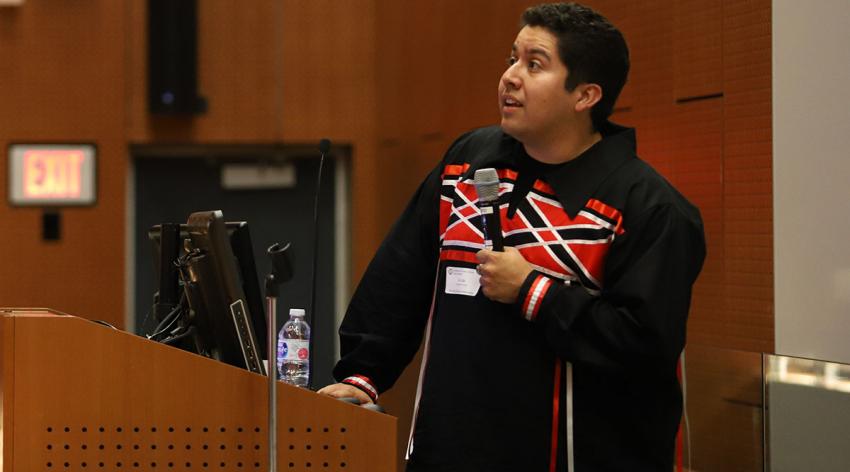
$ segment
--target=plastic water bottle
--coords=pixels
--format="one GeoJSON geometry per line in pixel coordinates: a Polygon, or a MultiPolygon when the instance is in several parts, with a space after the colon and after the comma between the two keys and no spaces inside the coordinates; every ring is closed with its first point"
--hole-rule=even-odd
{"type": "Polygon", "coordinates": [[[309,349],[310,327],[304,320],[305,310],[292,308],[289,313],[290,317],[279,333],[277,363],[280,380],[292,385],[303,387],[309,387],[309,370],[310,354],[309,349]]]}

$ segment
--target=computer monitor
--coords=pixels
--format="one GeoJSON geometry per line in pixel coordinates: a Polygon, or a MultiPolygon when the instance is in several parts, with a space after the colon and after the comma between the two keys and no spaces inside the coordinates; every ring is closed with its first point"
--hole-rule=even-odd
{"type": "Polygon", "coordinates": [[[154,242],[158,256],[156,262],[159,279],[159,289],[153,315],[160,325],[148,337],[258,373],[266,373],[262,361],[267,355],[264,341],[267,329],[247,222],[225,222],[221,211],[205,211],[191,214],[186,224],[164,224],[153,227],[148,234],[154,242]]]}

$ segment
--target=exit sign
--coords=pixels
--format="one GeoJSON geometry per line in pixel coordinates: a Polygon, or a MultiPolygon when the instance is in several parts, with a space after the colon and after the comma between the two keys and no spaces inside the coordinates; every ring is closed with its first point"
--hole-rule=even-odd
{"type": "Polygon", "coordinates": [[[96,200],[96,151],[93,145],[80,145],[12,144],[9,149],[9,200],[12,205],[47,206],[92,205],[96,200]]]}

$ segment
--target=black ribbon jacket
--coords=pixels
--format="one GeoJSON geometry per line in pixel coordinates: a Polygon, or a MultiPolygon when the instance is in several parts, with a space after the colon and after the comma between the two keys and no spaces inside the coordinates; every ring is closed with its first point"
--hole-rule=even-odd
{"type": "Polygon", "coordinates": [[[380,247],[357,288],[340,329],[342,357],[334,372],[336,378],[366,390],[373,398],[391,387],[428,334],[408,471],[540,471],[555,470],[592,471],[670,471],[673,466],[674,443],[682,412],[682,396],[675,369],[684,345],[692,287],[705,257],[704,233],[699,211],[635,153],[635,131],[608,123],[602,131],[603,139],[572,161],[558,165],[544,165],[527,156],[521,144],[495,127],[474,130],[458,139],[420,187],[380,247]],[[475,253],[483,247],[482,224],[472,180],[476,168],[496,167],[500,178],[500,209],[505,246],[514,246],[533,267],[514,305],[490,301],[478,290],[475,253]]]}

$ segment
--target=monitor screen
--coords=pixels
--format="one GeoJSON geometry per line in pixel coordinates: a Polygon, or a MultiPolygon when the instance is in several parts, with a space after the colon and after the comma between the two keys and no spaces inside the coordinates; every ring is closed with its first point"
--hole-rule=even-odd
{"type": "Polygon", "coordinates": [[[267,328],[258,282],[248,226],[245,222],[225,222],[221,211],[194,212],[185,224],[164,224],[153,227],[148,234],[154,242],[158,256],[155,262],[159,276],[159,288],[154,309],[154,317],[159,324],[148,338],[163,342],[259,373],[266,373],[261,360],[266,357],[265,337],[267,328]]]}

